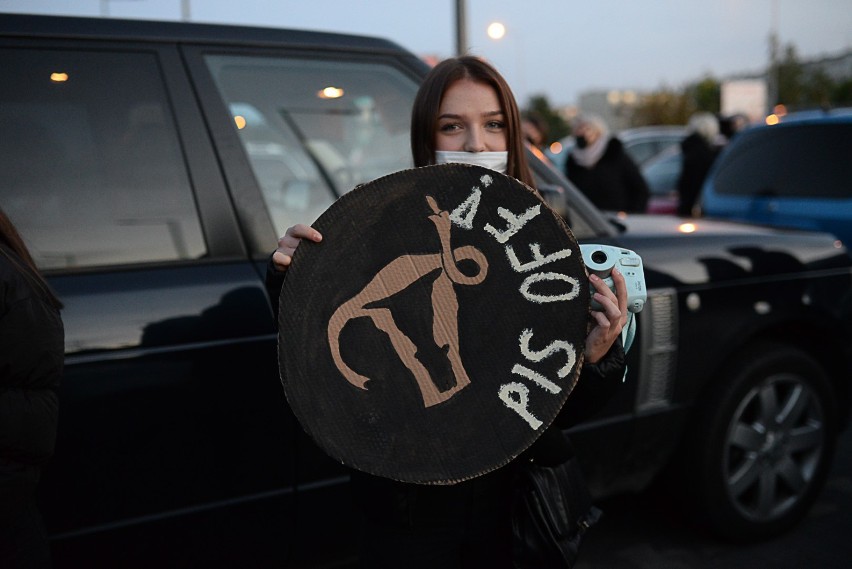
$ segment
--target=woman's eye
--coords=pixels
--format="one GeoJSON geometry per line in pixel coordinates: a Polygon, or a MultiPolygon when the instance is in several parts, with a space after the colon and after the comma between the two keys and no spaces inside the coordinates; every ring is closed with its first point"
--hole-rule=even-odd
{"type": "Polygon", "coordinates": [[[505,123],[502,121],[489,121],[486,126],[490,129],[499,130],[505,128],[505,123]]]}
{"type": "Polygon", "coordinates": [[[460,124],[454,123],[446,123],[441,125],[440,124],[439,130],[442,132],[449,132],[457,130],[461,128],[460,124]]]}

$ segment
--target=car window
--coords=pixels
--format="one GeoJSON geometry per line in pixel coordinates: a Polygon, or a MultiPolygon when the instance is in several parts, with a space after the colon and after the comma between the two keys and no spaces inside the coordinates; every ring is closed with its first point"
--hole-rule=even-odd
{"type": "Polygon", "coordinates": [[[633,159],[636,164],[640,166],[669,148],[679,146],[681,138],[676,136],[662,137],[650,139],[627,141],[624,144],[625,152],[633,159]]]}
{"type": "Polygon", "coordinates": [[[153,53],[107,52],[40,49],[0,49],[0,64],[4,78],[0,85],[0,192],[3,208],[20,230],[40,268],[47,269],[182,260],[204,256],[206,249],[182,154],[156,57],[153,53]]]}
{"type": "Polygon", "coordinates": [[[852,124],[803,124],[786,127],[769,127],[743,134],[721,163],[714,181],[715,191],[720,194],[777,197],[849,198],[852,194],[852,159],[852,124]]]}
{"type": "Polygon", "coordinates": [[[647,140],[624,145],[625,151],[633,160],[636,164],[641,164],[658,153],[661,147],[660,143],[655,140],[647,140]]]}
{"type": "Polygon", "coordinates": [[[205,59],[223,98],[233,115],[236,128],[279,236],[294,223],[313,221],[339,196],[358,185],[395,171],[412,167],[409,139],[410,110],[418,87],[415,81],[388,65],[362,62],[325,61],[292,58],[228,55],[207,55],[205,59]]]}
{"type": "Polygon", "coordinates": [[[667,194],[677,189],[677,183],[681,173],[682,167],[682,156],[677,146],[669,149],[665,150],[643,165],[641,169],[642,174],[648,184],[651,195],[660,195],[667,194]]]}

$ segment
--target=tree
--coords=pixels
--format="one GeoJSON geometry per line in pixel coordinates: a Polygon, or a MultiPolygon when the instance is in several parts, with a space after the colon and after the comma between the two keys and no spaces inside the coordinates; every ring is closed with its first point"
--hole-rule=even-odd
{"type": "Polygon", "coordinates": [[[848,106],[852,105],[852,76],[840,82],[833,84],[832,89],[831,100],[834,105],[841,106],[848,106]]]}
{"type": "Polygon", "coordinates": [[[832,106],[832,96],[834,89],[834,83],[825,71],[821,69],[817,69],[808,74],[807,79],[802,89],[802,98],[801,102],[804,106],[811,107],[815,107],[828,108],[832,106]]]}
{"type": "Polygon", "coordinates": [[[652,125],[685,124],[693,108],[686,93],[682,92],[679,93],[669,89],[664,89],[643,96],[633,115],[632,122],[634,126],[652,125]]]}
{"type": "Polygon", "coordinates": [[[804,68],[798,59],[795,47],[791,44],[786,47],[784,58],[778,63],[776,73],[778,84],[777,101],[774,102],[784,104],[791,108],[799,106],[804,102],[803,83],[805,76],[804,68]]]}
{"type": "Polygon", "coordinates": [[[721,86],[720,82],[711,76],[704,77],[704,79],[688,88],[694,107],[693,112],[698,111],[704,111],[714,113],[719,113],[721,105],[721,86]]]}

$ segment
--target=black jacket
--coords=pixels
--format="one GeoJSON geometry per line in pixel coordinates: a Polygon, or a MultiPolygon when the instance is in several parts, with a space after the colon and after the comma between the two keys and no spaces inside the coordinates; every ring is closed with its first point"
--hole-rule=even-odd
{"type": "Polygon", "coordinates": [[[683,159],[682,169],[677,184],[677,188],[679,196],[678,215],[683,216],[690,216],[693,208],[699,197],[703,183],[718,153],[718,148],[710,144],[702,137],[696,133],[692,133],[680,143],[683,159]]]}
{"type": "Polygon", "coordinates": [[[599,161],[590,168],[583,167],[577,163],[573,155],[569,155],[564,169],[569,180],[600,209],[611,211],[621,211],[639,213],[645,213],[649,196],[649,188],[637,166],[625,151],[620,140],[612,137],[599,161]]]}
{"type": "Polygon", "coordinates": [[[50,305],[23,271],[23,265],[9,249],[0,244],[0,348],[0,522],[12,518],[31,500],[37,484],[41,467],[52,455],[56,438],[58,407],[58,390],[64,363],[64,329],[58,310],[50,305]]]}

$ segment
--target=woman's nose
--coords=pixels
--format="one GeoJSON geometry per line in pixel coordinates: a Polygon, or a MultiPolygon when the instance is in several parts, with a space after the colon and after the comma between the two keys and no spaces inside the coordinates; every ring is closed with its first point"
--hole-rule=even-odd
{"type": "Polygon", "coordinates": [[[467,136],[465,140],[464,151],[469,152],[482,152],[486,150],[483,133],[480,132],[479,129],[471,129],[467,131],[467,136]]]}

